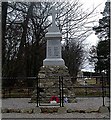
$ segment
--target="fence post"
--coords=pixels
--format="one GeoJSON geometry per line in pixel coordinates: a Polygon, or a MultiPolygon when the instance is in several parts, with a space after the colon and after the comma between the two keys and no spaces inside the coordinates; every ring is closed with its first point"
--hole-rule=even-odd
{"type": "Polygon", "coordinates": [[[6,96],[6,88],[4,88],[3,93],[4,99],[6,96]]]}
{"type": "Polygon", "coordinates": [[[87,83],[85,79],[85,86],[84,84],[85,91],[85,95],[87,95],[87,83]]]}
{"type": "Polygon", "coordinates": [[[102,94],[103,102],[103,106],[105,106],[104,101],[104,85],[103,74],[102,75],[101,79],[102,77],[102,94]]]}
{"type": "Polygon", "coordinates": [[[60,108],[61,106],[61,79],[59,75],[59,84],[60,96],[60,108]]]}
{"type": "Polygon", "coordinates": [[[87,95],[87,86],[85,86],[85,95],[87,95]]]}
{"type": "Polygon", "coordinates": [[[64,103],[63,105],[64,100],[63,95],[63,76],[62,78],[62,107],[64,107],[64,103]]]}
{"type": "Polygon", "coordinates": [[[36,97],[37,101],[37,108],[38,106],[39,101],[38,103],[39,97],[38,99],[39,95],[39,93],[38,89],[39,91],[38,86],[38,75],[36,79],[37,79],[37,89],[36,87],[37,91],[37,99],[36,97]]]}
{"type": "Polygon", "coordinates": [[[8,90],[9,94],[10,99],[11,97],[11,88],[9,88],[8,90]]]}
{"type": "Polygon", "coordinates": [[[87,96],[87,86],[85,81],[85,93],[87,96]]]}
{"type": "Polygon", "coordinates": [[[28,98],[29,96],[30,88],[28,88],[28,98]]]}

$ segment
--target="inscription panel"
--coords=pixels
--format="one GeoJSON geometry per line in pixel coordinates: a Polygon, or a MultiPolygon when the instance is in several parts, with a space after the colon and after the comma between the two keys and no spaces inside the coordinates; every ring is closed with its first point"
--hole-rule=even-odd
{"type": "Polygon", "coordinates": [[[59,47],[55,46],[54,49],[54,56],[59,57],[59,47]]]}
{"type": "Polygon", "coordinates": [[[60,41],[58,40],[50,40],[49,39],[48,44],[47,50],[48,48],[47,52],[48,50],[48,56],[46,57],[51,58],[60,58],[60,51],[61,53],[60,49],[61,45],[60,47],[60,41]]]}
{"type": "Polygon", "coordinates": [[[48,47],[48,56],[52,56],[52,51],[51,47],[48,47]]]}

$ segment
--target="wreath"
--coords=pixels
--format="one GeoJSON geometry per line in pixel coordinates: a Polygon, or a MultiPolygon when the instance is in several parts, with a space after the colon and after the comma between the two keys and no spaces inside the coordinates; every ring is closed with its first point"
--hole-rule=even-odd
{"type": "Polygon", "coordinates": [[[59,102],[59,98],[56,96],[52,96],[50,99],[50,101],[54,101],[55,100],[58,104],[59,102]]]}

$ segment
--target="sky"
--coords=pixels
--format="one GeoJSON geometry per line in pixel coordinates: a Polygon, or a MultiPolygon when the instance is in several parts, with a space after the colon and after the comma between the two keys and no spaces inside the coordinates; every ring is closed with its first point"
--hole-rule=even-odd
{"type": "MultiPolygon", "coordinates": [[[[97,8],[95,12],[98,14],[94,17],[98,20],[103,17],[102,16],[100,13],[101,12],[103,12],[105,6],[105,2],[108,0],[79,0],[82,4],[83,2],[83,9],[87,9],[86,10],[88,9],[91,10],[95,8],[96,6],[97,8]]],[[[94,30],[93,33],[86,39],[85,44],[87,45],[85,49],[89,50],[89,48],[93,45],[97,45],[97,43],[99,40],[95,34],[94,30]]],[[[84,71],[89,71],[94,72],[94,66],[88,64],[90,63],[87,61],[86,62],[84,65],[85,67],[81,70],[84,71]]],[[[96,23],[92,25],[92,27],[98,25],[98,23],[96,23]]]]}
{"type": "MultiPolygon", "coordinates": [[[[102,16],[100,13],[101,12],[103,12],[105,6],[105,2],[108,0],[80,0],[81,4],[82,2],[83,4],[84,9],[88,9],[91,10],[95,8],[96,7],[98,8],[94,11],[97,12],[98,15],[97,15],[94,17],[98,20],[103,17],[102,16]]],[[[96,45],[98,40],[98,39],[94,32],[93,33],[93,34],[88,37],[86,41],[87,45],[88,43],[90,48],[91,45],[96,45]]],[[[95,27],[98,23],[95,23],[97,24],[94,24],[95,27]]]]}
{"type": "MultiPolygon", "coordinates": [[[[103,17],[102,16],[100,13],[101,12],[103,12],[105,6],[105,2],[108,0],[80,0],[81,4],[82,2],[83,4],[84,9],[88,9],[91,10],[95,8],[96,7],[98,8],[94,11],[98,14],[94,17],[98,20],[103,17]]],[[[88,46],[95,45],[96,45],[98,40],[98,39],[94,32],[93,33],[93,34],[88,37],[86,42],[90,45],[88,46]]],[[[95,23],[94,26],[98,25],[98,23],[95,23]]]]}

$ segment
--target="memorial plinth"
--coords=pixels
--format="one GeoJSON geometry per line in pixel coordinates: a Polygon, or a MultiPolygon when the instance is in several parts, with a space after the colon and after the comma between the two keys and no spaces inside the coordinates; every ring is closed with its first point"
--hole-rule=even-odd
{"type": "MultiPolygon", "coordinates": [[[[73,103],[77,102],[76,101],[75,95],[75,91],[73,87],[71,87],[72,85],[71,79],[69,73],[68,68],[65,66],[60,66],[50,65],[46,65],[48,66],[43,66],[41,67],[38,75],[39,81],[39,86],[41,89],[42,87],[44,92],[40,92],[39,96],[40,102],[40,103],[44,104],[42,103],[50,103],[50,99],[52,96],[56,96],[60,98],[60,88],[61,90],[63,89],[58,87],[60,86],[59,80],[59,76],[63,76],[63,87],[64,85],[63,91],[63,95],[67,96],[68,98],[68,102],[73,103]]],[[[36,88],[31,99],[31,102],[36,102],[37,92],[37,88],[36,88]]]]}
{"type": "Polygon", "coordinates": [[[51,66],[49,65],[54,66],[65,66],[64,60],[62,59],[61,54],[61,44],[62,36],[58,28],[55,23],[55,16],[56,15],[52,14],[52,21],[53,19],[52,24],[53,25],[49,27],[48,34],[47,32],[45,36],[47,40],[47,47],[46,54],[46,58],[43,62],[43,66],[51,66]]]}

